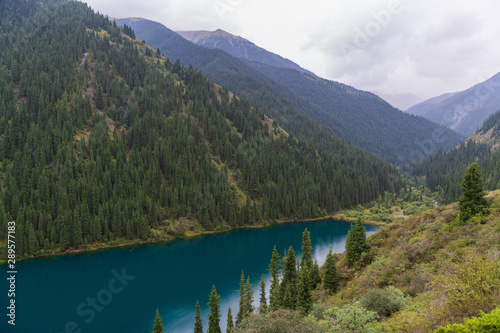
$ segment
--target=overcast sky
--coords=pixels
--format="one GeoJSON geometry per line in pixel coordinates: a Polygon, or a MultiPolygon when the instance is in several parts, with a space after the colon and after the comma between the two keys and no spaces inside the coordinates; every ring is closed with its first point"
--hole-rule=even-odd
{"type": "Polygon", "coordinates": [[[457,1],[397,0],[211,0],[87,0],[88,4],[95,10],[115,18],[142,17],[160,22],[172,30],[214,30],[219,28],[248,39],[261,47],[290,59],[319,76],[351,85],[357,88],[375,92],[388,99],[393,95],[413,94],[425,99],[445,93],[463,90],[500,72],[500,1],[494,0],[457,1]]]}

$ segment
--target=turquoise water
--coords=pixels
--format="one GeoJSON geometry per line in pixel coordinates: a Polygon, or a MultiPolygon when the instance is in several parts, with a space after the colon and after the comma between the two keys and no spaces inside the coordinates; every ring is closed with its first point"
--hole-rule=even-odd
{"type": "MultiPolygon", "coordinates": [[[[166,332],[192,332],[194,326],[195,304],[199,299],[205,328],[207,330],[208,296],[214,284],[221,297],[221,326],[224,332],[228,305],[232,308],[234,317],[238,310],[237,304],[240,275],[242,270],[250,277],[254,287],[256,303],[261,274],[266,273],[274,244],[282,255],[291,244],[300,256],[301,233],[307,227],[311,234],[314,256],[322,265],[331,244],[335,253],[344,251],[346,235],[350,225],[344,222],[326,220],[311,222],[281,224],[266,228],[237,230],[225,233],[184,239],[166,243],[108,250],[85,254],[35,260],[18,263],[16,287],[16,327],[8,325],[6,314],[8,282],[4,279],[2,295],[4,312],[0,326],[0,332],[45,333],[124,332],[151,333],[156,307],[160,311],[166,332]]],[[[378,227],[366,225],[367,234],[373,233],[378,227]]],[[[6,271],[6,265],[0,266],[2,273],[6,271]]]]}

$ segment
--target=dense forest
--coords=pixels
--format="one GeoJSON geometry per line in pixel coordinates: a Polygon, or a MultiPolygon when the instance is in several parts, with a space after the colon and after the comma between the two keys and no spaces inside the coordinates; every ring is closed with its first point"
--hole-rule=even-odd
{"type": "Polygon", "coordinates": [[[485,187],[488,191],[500,188],[500,152],[498,148],[500,141],[500,111],[489,117],[470,139],[450,151],[446,152],[441,151],[413,165],[408,169],[416,176],[425,176],[426,181],[431,190],[437,192],[442,202],[449,203],[458,200],[461,194],[460,183],[468,165],[475,161],[478,162],[481,171],[485,182],[485,187]]]}
{"type": "Polygon", "coordinates": [[[246,100],[211,82],[198,71],[162,57],[160,53],[135,39],[133,30],[128,26],[123,29],[102,15],[96,14],[83,3],[62,1],[8,1],[0,2],[0,152],[1,168],[0,219],[3,238],[7,221],[16,221],[18,257],[57,252],[90,244],[130,239],[154,240],[160,228],[175,236],[183,235],[185,225],[198,225],[206,230],[223,229],[258,223],[271,223],[279,219],[295,219],[319,216],[374,199],[387,191],[398,193],[403,184],[396,168],[338,139],[330,140],[328,151],[317,150],[312,143],[294,138],[246,100]]]}
{"type": "Polygon", "coordinates": [[[292,69],[286,69],[238,59],[221,50],[210,49],[196,45],[158,23],[141,19],[121,19],[118,23],[132,26],[137,36],[169,57],[180,60],[186,66],[191,63],[195,68],[199,68],[217,83],[226,86],[232,91],[249,99],[252,104],[260,108],[287,131],[298,137],[309,139],[321,148],[327,141],[325,133],[332,132],[337,136],[396,165],[403,165],[433,153],[440,149],[447,150],[457,145],[465,138],[453,131],[423,118],[407,114],[395,109],[380,98],[370,93],[292,69]]]}

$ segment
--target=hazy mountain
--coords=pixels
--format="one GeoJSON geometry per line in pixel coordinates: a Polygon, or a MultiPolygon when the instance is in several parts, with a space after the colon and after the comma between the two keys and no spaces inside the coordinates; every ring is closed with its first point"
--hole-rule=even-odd
{"type": "MultiPolygon", "coordinates": [[[[226,86],[239,95],[245,96],[269,116],[276,120],[286,130],[296,135],[304,137],[300,132],[305,125],[295,112],[296,108],[343,139],[396,164],[403,164],[420,157],[428,155],[440,149],[447,150],[459,144],[463,138],[459,134],[422,118],[406,114],[394,108],[376,95],[336,82],[322,79],[312,74],[288,68],[281,68],[254,61],[236,58],[221,50],[210,49],[192,44],[177,34],[158,23],[147,20],[129,19],[121,19],[116,23],[130,25],[138,36],[154,48],[160,48],[161,52],[171,59],[178,59],[186,65],[190,64],[200,69],[217,83],[226,86]]],[[[321,137],[316,142],[326,142],[321,137]]]]}
{"type": "Polygon", "coordinates": [[[270,65],[275,67],[296,69],[301,72],[306,71],[297,64],[274,53],[268,51],[258,46],[246,39],[238,36],[233,35],[223,30],[219,29],[214,31],[178,31],[176,32],[186,39],[198,45],[207,47],[213,49],[219,49],[227,52],[233,56],[247,60],[254,61],[270,65]]]}
{"type": "Polygon", "coordinates": [[[416,115],[423,116],[428,112],[433,109],[442,102],[455,95],[457,94],[455,93],[445,93],[445,94],[435,97],[429,99],[413,105],[413,106],[407,109],[406,112],[416,115]]]}
{"type": "Polygon", "coordinates": [[[408,109],[407,112],[413,114],[420,115],[439,124],[446,126],[468,137],[474,133],[488,117],[500,108],[500,72],[489,79],[470,88],[461,92],[445,94],[428,100],[418,104],[408,109]]]}
{"type": "Polygon", "coordinates": [[[418,103],[422,102],[422,98],[414,94],[410,93],[397,94],[395,93],[392,94],[388,93],[383,93],[376,91],[372,91],[390,104],[390,105],[403,111],[418,103]]]}

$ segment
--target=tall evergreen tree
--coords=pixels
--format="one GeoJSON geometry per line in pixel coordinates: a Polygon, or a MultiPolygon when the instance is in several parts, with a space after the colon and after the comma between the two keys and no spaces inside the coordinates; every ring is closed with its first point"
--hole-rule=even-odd
{"type": "Polygon", "coordinates": [[[298,286],[297,301],[296,308],[304,313],[308,312],[313,303],[308,271],[306,270],[302,270],[300,276],[298,286]]]}
{"type": "Polygon", "coordinates": [[[152,333],[165,333],[160,314],[158,308],[156,311],[155,321],[154,319],[153,329],[152,333]]]}
{"type": "Polygon", "coordinates": [[[283,260],[283,278],[280,285],[280,292],[283,299],[282,303],[284,308],[295,309],[296,305],[297,293],[297,273],[295,253],[292,246],[290,246],[287,252],[286,256],[283,260]]]}
{"type": "Polygon", "coordinates": [[[479,167],[478,162],[473,162],[467,169],[463,179],[461,187],[462,191],[462,195],[459,201],[460,221],[465,222],[475,215],[485,213],[489,206],[489,203],[484,196],[485,195],[484,188],[484,184],[479,167]]]}
{"type": "Polygon", "coordinates": [[[240,277],[239,302],[239,310],[236,317],[236,324],[238,325],[242,321],[245,316],[246,297],[245,280],[245,276],[243,270],[240,277]]]}
{"type": "Polygon", "coordinates": [[[310,236],[310,232],[306,228],[303,233],[302,236],[302,247],[301,270],[305,269],[310,270],[313,265],[312,249],[312,245],[310,236]]]}
{"type": "Polygon", "coordinates": [[[280,257],[275,245],[274,247],[271,260],[269,267],[269,272],[272,278],[271,282],[269,300],[269,311],[274,311],[278,309],[281,303],[280,298],[280,288],[279,273],[279,269],[280,257]]]}
{"type": "Polygon", "coordinates": [[[231,307],[228,307],[227,320],[227,322],[226,333],[231,333],[234,327],[234,325],[233,320],[231,307]]]}
{"type": "Polygon", "coordinates": [[[351,224],[351,226],[346,238],[346,257],[349,264],[352,265],[358,261],[359,261],[363,252],[367,251],[368,247],[366,241],[366,231],[364,225],[359,217],[355,224],[351,224]]]}
{"type": "Polygon", "coordinates": [[[194,333],[203,333],[203,326],[201,316],[199,300],[196,304],[196,309],[194,329],[194,333]]]}
{"type": "Polygon", "coordinates": [[[267,303],[265,285],[265,281],[263,273],[261,278],[260,285],[260,302],[259,313],[261,314],[265,314],[267,311],[267,303]]]}
{"type": "Polygon", "coordinates": [[[337,271],[336,266],[335,256],[333,255],[331,245],[324,264],[323,275],[323,289],[329,292],[333,293],[337,293],[340,283],[340,278],[337,271]]]}
{"type": "Polygon", "coordinates": [[[312,289],[316,288],[317,284],[321,282],[321,278],[319,270],[319,266],[316,259],[315,261],[314,259],[314,263],[311,269],[310,274],[310,281],[311,289],[312,289]]]}
{"type": "Polygon", "coordinates": [[[210,308],[210,312],[208,314],[208,329],[207,333],[221,333],[220,322],[221,313],[220,310],[220,297],[217,293],[215,285],[212,288],[212,289],[208,304],[210,308]]]}
{"type": "Polygon", "coordinates": [[[250,278],[251,277],[247,276],[247,280],[245,286],[245,310],[244,315],[245,317],[249,315],[253,312],[253,292],[252,285],[250,282],[250,278]]]}

